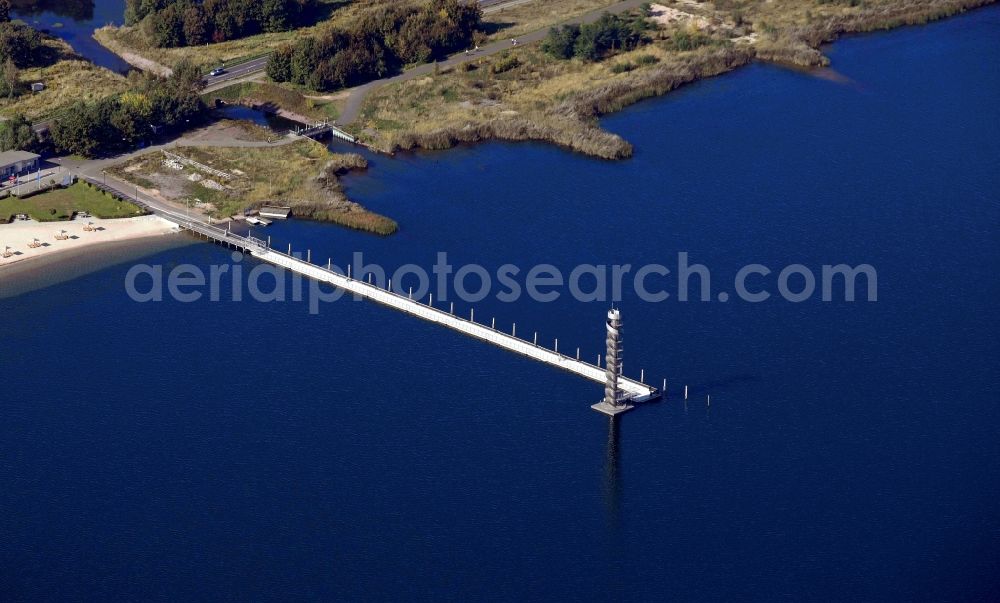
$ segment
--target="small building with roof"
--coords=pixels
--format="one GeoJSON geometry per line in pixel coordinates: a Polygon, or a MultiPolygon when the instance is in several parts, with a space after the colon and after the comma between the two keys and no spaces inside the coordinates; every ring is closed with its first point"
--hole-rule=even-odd
{"type": "Polygon", "coordinates": [[[38,169],[40,156],[26,151],[12,150],[0,153],[0,178],[6,179],[6,178],[31,172],[38,169]]]}

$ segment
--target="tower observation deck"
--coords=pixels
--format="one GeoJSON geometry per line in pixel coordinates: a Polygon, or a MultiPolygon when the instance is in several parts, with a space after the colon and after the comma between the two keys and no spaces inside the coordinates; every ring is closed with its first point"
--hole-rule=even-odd
{"type": "Polygon", "coordinates": [[[634,406],[635,395],[625,391],[620,387],[622,363],[622,323],[620,310],[613,308],[608,312],[606,325],[607,335],[606,341],[605,376],[605,395],[603,400],[591,406],[596,410],[605,414],[612,416],[631,410],[634,406]]]}

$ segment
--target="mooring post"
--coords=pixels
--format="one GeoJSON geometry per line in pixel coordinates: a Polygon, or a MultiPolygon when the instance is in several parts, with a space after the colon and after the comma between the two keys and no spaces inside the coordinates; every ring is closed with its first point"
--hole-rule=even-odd
{"type": "Polygon", "coordinates": [[[600,367],[601,365],[601,354],[598,354],[597,357],[597,362],[596,366],[600,367]]]}
{"type": "Polygon", "coordinates": [[[311,264],[311,249],[307,249],[307,263],[311,264]]]}
{"type": "Polygon", "coordinates": [[[433,306],[433,296],[432,292],[429,296],[429,299],[428,306],[433,306]]]}
{"type": "Polygon", "coordinates": [[[580,361],[580,348],[578,347],[576,351],[576,360],[580,361]]]}
{"type": "Polygon", "coordinates": [[[291,256],[292,252],[292,248],[291,243],[289,243],[288,248],[288,255],[291,256]]]}
{"type": "Polygon", "coordinates": [[[666,396],[667,386],[667,382],[665,378],[663,379],[662,392],[663,396],[666,396]]]}
{"type": "Polygon", "coordinates": [[[688,387],[686,384],[684,387],[684,400],[687,401],[688,399],[688,387]]]}
{"type": "Polygon", "coordinates": [[[710,406],[710,395],[708,395],[707,398],[707,406],[710,406]]]}
{"type": "Polygon", "coordinates": [[[409,292],[408,296],[412,301],[412,287],[413,286],[409,287],[409,292]]]}
{"type": "Polygon", "coordinates": [[[450,314],[454,315],[454,302],[450,302],[450,314]]]}
{"type": "Polygon", "coordinates": [[[512,337],[516,337],[516,323],[513,323],[512,330],[512,337]]]}
{"type": "Polygon", "coordinates": [[[555,339],[554,350],[557,354],[558,352],[558,339],[555,339]]]}
{"type": "Polygon", "coordinates": [[[474,308],[472,309],[470,309],[470,322],[474,322],[474,308]]]}
{"type": "Polygon", "coordinates": [[[267,247],[270,248],[271,246],[271,237],[272,236],[268,235],[267,242],[267,247]]]}
{"type": "Polygon", "coordinates": [[[641,369],[640,374],[640,383],[644,383],[644,369],[641,369]]]}
{"type": "Polygon", "coordinates": [[[494,331],[495,329],[495,317],[492,318],[491,327],[494,331]]]}
{"type": "Polygon", "coordinates": [[[537,332],[538,331],[534,332],[533,345],[536,345],[537,347],[537,332]]]}
{"type": "Polygon", "coordinates": [[[330,271],[331,271],[332,267],[332,258],[328,258],[328,263],[327,270],[330,271]]]}

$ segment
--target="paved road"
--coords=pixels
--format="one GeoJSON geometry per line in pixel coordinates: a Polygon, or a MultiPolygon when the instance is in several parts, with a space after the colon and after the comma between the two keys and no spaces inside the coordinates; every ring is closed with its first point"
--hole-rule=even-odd
{"type": "MultiPolygon", "coordinates": [[[[218,90],[228,83],[239,83],[234,80],[247,81],[250,77],[264,72],[270,55],[266,55],[245,62],[225,67],[227,73],[217,76],[204,76],[203,81],[207,91],[218,90]]],[[[486,13],[496,11],[512,5],[517,5],[536,0],[478,0],[486,13]]]]}
{"type": "Polygon", "coordinates": [[[262,72],[265,70],[269,55],[266,55],[249,61],[225,67],[226,72],[218,76],[206,76],[202,79],[206,87],[215,87],[223,83],[238,79],[244,78],[250,75],[262,72]]]}
{"type": "MultiPolygon", "coordinates": [[[[351,124],[359,117],[363,103],[368,94],[383,86],[425,76],[433,72],[435,64],[431,63],[416,67],[396,76],[374,81],[351,89],[345,108],[336,123],[342,126],[351,124]]],[[[510,40],[501,40],[481,47],[479,51],[467,54],[463,52],[454,54],[447,59],[436,64],[439,68],[453,67],[469,61],[512,49],[513,45],[510,40]]],[[[605,12],[616,14],[641,7],[647,0],[625,0],[604,8],[597,9],[580,16],[564,21],[559,24],[581,24],[594,22],[605,12]]],[[[548,27],[543,29],[518,37],[518,46],[540,41],[548,34],[548,27]]]]}

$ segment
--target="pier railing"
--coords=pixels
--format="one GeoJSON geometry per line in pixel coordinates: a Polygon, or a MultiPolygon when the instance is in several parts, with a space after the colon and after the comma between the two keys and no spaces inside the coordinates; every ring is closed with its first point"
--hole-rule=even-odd
{"type": "MultiPolygon", "coordinates": [[[[514,334],[501,331],[492,326],[476,322],[472,314],[468,319],[456,315],[387,288],[382,288],[322,266],[316,265],[289,254],[270,248],[250,252],[260,259],[320,281],[329,283],[363,297],[453,329],[497,346],[566,370],[600,383],[605,381],[605,368],[520,338],[514,334]]],[[[620,386],[631,398],[640,401],[656,397],[660,394],[658,389],[633,379],[621,378],[620,386]]]]}
{"type": "MultiPolygon", "coordinates": [[[[598,364],[593,364],[558,351],[558,344],[551,350],[534,342],[518,338],[513,328],[510,334],[495,328],[495,323],[487,325],[476,322],[472,310],[468,319],[434,307],[428,297],[428,304],[393,290],[388,286],[384,289],[378,286],[336,271],[329,267],[320,266],[295,256],[269,247],[266,241],[241,235],[181,213],[152,207],[137,198],[131,198],[134,202],[183,228],[215,241],[241,250],[261,260],[313,279],[330,284],[346,291],[426,320],[437,323],[496,346],[568,371],[599,383],[605,382],[605,369],[598,364]]],[[[618,385],[628,398],[638,402],[657,398],[662,394],[659,390],[638,380],[621,377],[618,385]]],[[[94,185],[107,189],[98,182],[87,179],[94,185]]]]}

